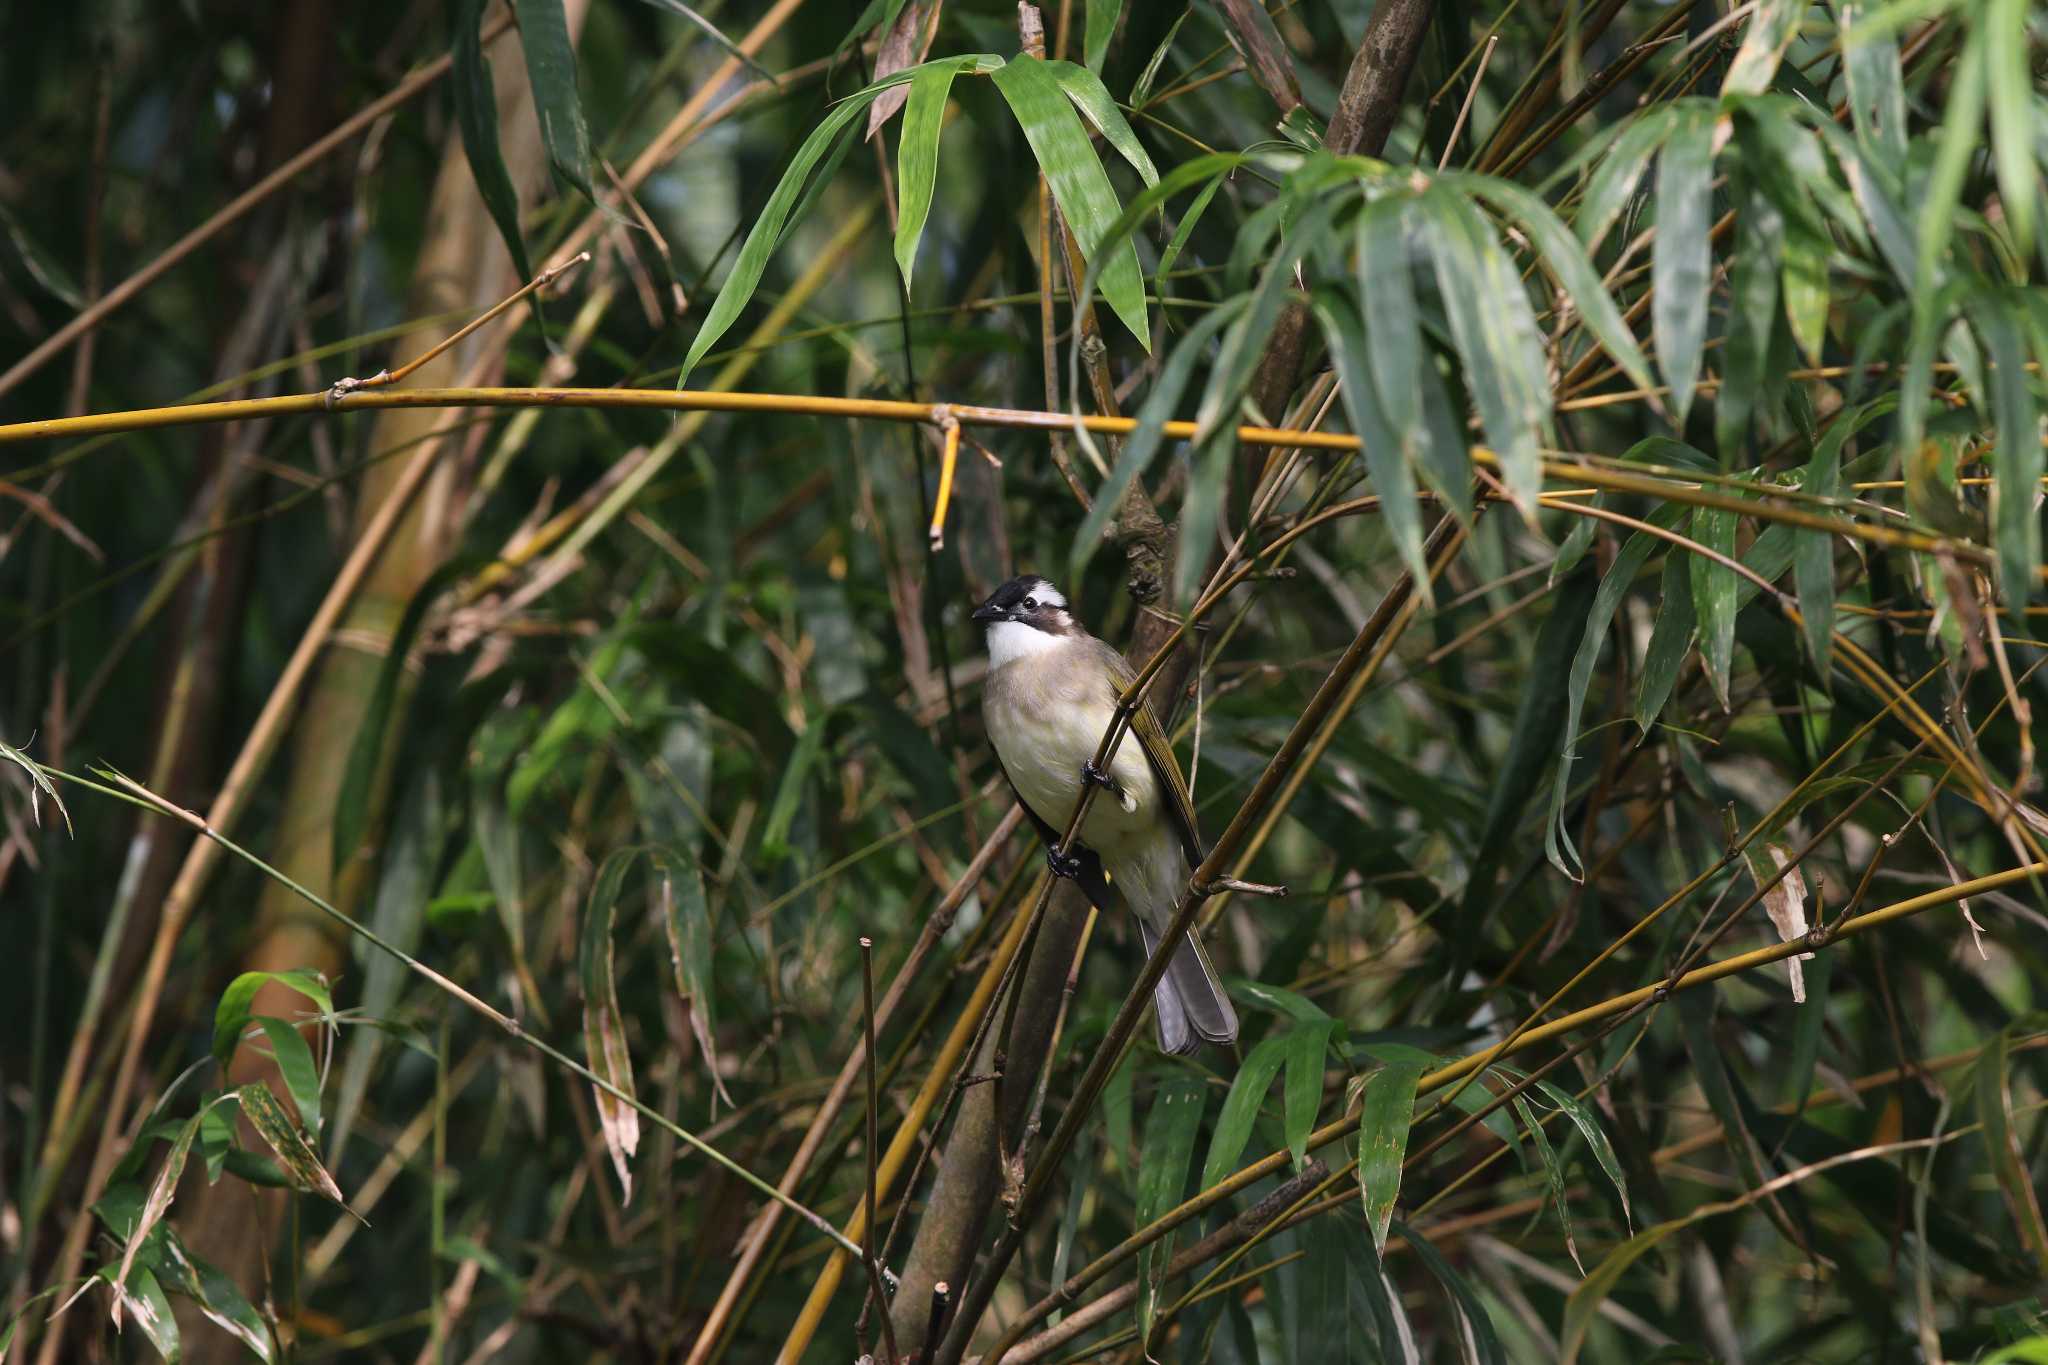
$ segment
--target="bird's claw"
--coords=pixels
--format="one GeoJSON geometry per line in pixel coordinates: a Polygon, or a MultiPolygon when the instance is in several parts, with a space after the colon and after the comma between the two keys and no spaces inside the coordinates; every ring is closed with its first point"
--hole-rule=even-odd
{"type": "Polygon", "coordinates": [[[1084,760],[1081,766],[1081,775],[1084,786],[1090,784],[1096,785],[1112,791],[1118,786],[1109,774],[1096,767],[1092,760],[1084,760]]]}
{"type": "Polygon", "coordinates": [[[1078,855],[1070,853],[1063,855],[1055,845],[1048,848],[1046,854],[1048,867],[1054,877],[1070,880],[1077,879],[1083,870],[1083,861],[1078,855]]]}

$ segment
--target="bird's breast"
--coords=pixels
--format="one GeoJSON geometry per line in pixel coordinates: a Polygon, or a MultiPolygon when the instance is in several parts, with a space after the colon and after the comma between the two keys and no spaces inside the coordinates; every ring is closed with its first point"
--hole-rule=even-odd
{"type": "MultiPolygon", "coordinates": [[[[988,735],[1021,799],[1045,822],[1063,831],[1081,791],[1081,764],[1092,759],[1114,714],[1114,697],[1107,680],[1080,666],[1085,660],[1061,658],[1065,651],[1053,651],[992,670],[985,687],[984,708],[988,735]]],[[[1124,797],[1105,790],[1092,801],[1082,832],[1083,841],[1105,855],[1147,831],[1157,815],[1157,785],[1140,743],[1127,733],[1111,762],[1110,771],[1124,797]]]]}

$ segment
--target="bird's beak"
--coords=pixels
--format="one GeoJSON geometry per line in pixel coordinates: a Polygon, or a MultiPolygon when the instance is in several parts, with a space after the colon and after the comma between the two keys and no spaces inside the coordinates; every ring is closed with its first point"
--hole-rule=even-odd
{"type": "Polygon", "coordinates": [[[988,624],[1008,619],[1008,614],[1006,610],[992,602],[987,602],[975,609],[971,615],[971,620],[977,623],[988,624]]]}

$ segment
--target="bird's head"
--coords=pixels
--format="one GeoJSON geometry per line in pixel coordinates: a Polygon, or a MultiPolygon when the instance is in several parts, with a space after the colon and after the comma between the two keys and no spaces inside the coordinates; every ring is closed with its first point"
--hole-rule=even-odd
{"type": "Polygon", "coordinates": [[[1036,575],[1022,575],[1002,585],[972,613],[972,619],[984,627],[992,662],[998,666],[1016,657],[1055,646],[1081,630],[1069,611],[1066,596],[1051,581],[1036,575]]]}

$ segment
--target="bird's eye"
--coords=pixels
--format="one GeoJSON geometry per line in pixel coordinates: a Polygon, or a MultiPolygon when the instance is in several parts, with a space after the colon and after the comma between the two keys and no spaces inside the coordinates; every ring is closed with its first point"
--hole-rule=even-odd
{"type": "Polygon", "coordinates": [[[1036,610],[1038,606],[1036,599],[1032,597],[1026,597],[1023,601],[1022,605],[1027,610],[1036,610]]]}

